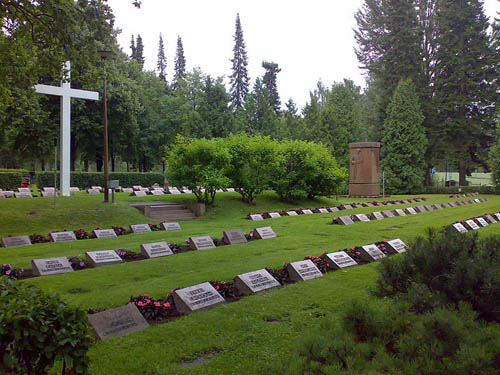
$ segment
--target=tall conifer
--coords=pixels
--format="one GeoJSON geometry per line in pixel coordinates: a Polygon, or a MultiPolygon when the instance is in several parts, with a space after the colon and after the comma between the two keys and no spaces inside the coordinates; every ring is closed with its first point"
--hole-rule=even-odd
{"type": "Polygon", "coordinates": [[[131,53],[130,58],[134,60],[136,56],[136,48],[134,36],[132,33],[131,39],[131,43],[130,47],[131,49],[131,53]]]}
{"type": "Polygon", "coordinates": [[[234,38],[235,44],[233,50],[233,59],[231,59],[232,65],[232,73],[230,77],[230,84],[231,86],[230,91],[232,107],[234,111],[243,108],[249,89],[249,79],[247,70],[248,60],[239,14],[237,13],[234,38]]]}
{"type": "Polygon", "coordinates": [[[136,43],[135,60],[136,61],[140,64],[141,68],[143,67],[144,63],[144,47],[142,39],[140,35],[138,34],[136,39],[136,43]]]}
{"type": "Polygon", "coordinates": [[[263,83],[269,92],[269,98],[270,104],[273,108],[273,109],[276,114],[280,112],[281,104],[277,86],[277,75],[281,70],[276,63],[271,62],[263,61],[262,66],[266,71],[263,77],[263,83]]]}
{"type": "Polygon", "coordinates": [[[183,46],[182,41],[179,35],[177,41],[177,46],[175,60],[175,64],[174,71],[175,69],[174,78],[174,88],[179,88],[179,81],[184,80],[186,75],[186,60],[184,54],[183,46]]]}
{"type": "Polygon", "coordinates": [[[161,32],[159,38],[158,57],[157,64],[157,68],[159,75],[159,76],[162,80],[166,81],[166,70],[167,62],[164,49],[164,44],[163,42],[161,32]]]}

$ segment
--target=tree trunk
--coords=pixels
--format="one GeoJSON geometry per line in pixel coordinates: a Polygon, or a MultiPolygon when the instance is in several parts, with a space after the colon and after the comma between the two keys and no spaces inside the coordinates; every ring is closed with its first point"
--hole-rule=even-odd
{"type": "Polygon", "coordinates": [[[463,164],[459,164],[459,186],[467,186],[466,174],[467,170],[466,166],[463,164]]]}
{"type": "Polygon", "coordinates": [[[100,157],[96,157],[96,168],[97,172],[102,172],[103,164],[103,159],[100,157]]]}
{"type": "Polygon", "coordinates": [[[45,171],[45,160],[43,159],[41,159],[41,170],[44,171],[45,171]]]}
{"type": "Polygon", "coordinates": [[[86,159],[84,161],[84,171],[87,172],[89,171],[89,161],[90,160],[86,159]]]}
{"type": "Polygon", "coordinates": [[[427,165],[427,166],[424,171],[425,179],[425,186],[432,186],[432,175],[431,173],[432,169],[432,165],[427,165]]]}

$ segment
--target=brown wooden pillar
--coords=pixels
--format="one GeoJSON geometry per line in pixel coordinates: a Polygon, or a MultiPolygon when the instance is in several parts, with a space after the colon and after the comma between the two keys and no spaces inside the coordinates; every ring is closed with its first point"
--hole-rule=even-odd
{"type": "Polygon", "coordinates": [[[379,169],[380,149],[380,143],[376,142],[359,142],[359,143],[350,143],[350,167],[349,190],[349,196],[354,197],[371,197],[380,195],[379,169]]]}

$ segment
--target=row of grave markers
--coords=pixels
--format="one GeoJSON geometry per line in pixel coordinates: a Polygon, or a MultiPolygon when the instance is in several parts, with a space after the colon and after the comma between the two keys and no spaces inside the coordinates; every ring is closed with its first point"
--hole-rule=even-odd
{"type": "Polygon", "coordinates": [[[487,214],[460,222],[452,224],[452,227],[456,229],[459,233],[466,233],[470,230],[477,230],[490,224],[494,224],[500,221],[500,212],[496,212],[498,213],[487,214]]]}
{"type": "MultiPolygon", "coordinates": [[[[32,259],[32,273],[36,276],[47,276],[65,273],[74,271],[66,257],[55,257],[57,258],[39,259],[32,259]]],[[[94,267],[104,266],[122,263],[124,261],[115,250],[99,250],[85,252],[86,262],[89,266],[94,267]]],[[[141,253],[146,258],[156,258],[175,254],[165,241],[164,241],[140,245],[141,253]]],[[[216,248],[214,241],[210,236],[201,236],[197,237],[190,237],[188,241],[192,250],[206,250],[216,248]]],[[[244,233],[241,229],[223,231],[224,241],[229,245],[248,242],[244,233]]],[[[253,232],[256,239],[268,239],[278,237],[271,227],[256,228],[253,232]]]]}
{"type": "MultiPolygon", "coordinates": [[[[338,206],[318,208],[313,210],[311,209],[300,209],[284,211],[287,216],[298,216],[299,214],[310,215],[316,213],[333,213],[338,212],[342,210],[349,210],[357,208],[370,207],[382,206],[400,204],[405,204],[423,202],[427,200],[426,198],[413,198],[405,200],[400,200],[389,202],[388,201],[382,202],[378,201],[361,203],[356,203],[346,204],[338,206]]],[[[283,216],[278,212],[266,212],[265,214],[261,213],[257,214],[249,214],[248,217],[250,220],[257,221],[269,219],[279,218],[283,216]]]]}
{"type": "Polygon", "coordinates": [[[356,222],[368,222],[372,220],[382,220],[386,218],[392,218],[398,216],[417,215],[415,214],[441,209],[460,206],[463,205],[480,203],[488,201],[486,198],[477,198],[473,200],[451,202],[449,203],[439,203],[432,205],[421,205],[414,207],[408,207],[403,209],[389,210],[379,212],[377,211],[370,214],[361,214],[349,215],[338,217],[334,217],[331,224],[350,225],[356,222]]]}
{"type": "MultiPolygon", "coordinates": [[[[104,340],[112,337],[125,335],[146,328],[148,323],[133,303],[124,306],[89,315],[89,321],[99,339],[104,340]]],[[[199,284],[175,290],[173,296],[175,307],[179,313],[185,314],[214,307],[227,301],[208,281],[199,284]]],[[[234,285],[241,294],[246,296],[282,286],[265,268],[258,270],[237,275],[234,279],[234,285]]],[[[287,268],[292,281],[306,281],[322,277],[323,274],[310,259],[288,263],[287,268]]],[[[326,261],[332,269],[339,270],[357,266],[357,262],[344,251],[337,251],[326,255],[326,261]]],[[[368,262],[377,261],[387,256],[374,244],[361,247],[360,251],[362,259],[368,262]]],[[[407,246],[399,238],[387,242],[386,251],[391,255],[406,252],[407,246]]]]}

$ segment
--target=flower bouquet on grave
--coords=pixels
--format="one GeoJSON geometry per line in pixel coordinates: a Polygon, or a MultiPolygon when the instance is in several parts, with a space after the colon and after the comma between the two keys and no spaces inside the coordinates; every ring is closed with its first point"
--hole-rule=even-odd
{"type": "Polygon", "coordinates": [[[89,234],[83,229],[81,228],[74,230],[75,236],[78,239],[76,240],[89,239],[89,234]]]}
{"type": "Polygon", "coordinates": [[[243,294],[239,292],[232,281],[228,282],[224,281],[209,281],[209,282],[221,295],[225,300],[237,299],[242,298],[243,294]]]}
{"type": "Polygon", "coordinates": [[[84,259],[79,258],[78,256],[71,256],[73,257],[68,257],[68,260],[73,270],[79,270],[84,269],[88,267],[84,260],[84,259]]]}
{"type": "Polygon", "coordinates": [[[95,232],[97,230],[102,230],[102,228],[100,227],[96,227],[91,233],[89,236],[90,239],[94,239],[98,237],[96,235],[95,232]]]}
{"type": "Polygon", "coordinates": [[[245,234],[245,236],[247,240],[248,241],[257,240],[257,239],[253,231],[247,234],[245,234]]]}
{"type": "Polygon", "coordinates": [[[147,295],[140,295],[136,297],[130,297],[129,304],[134,304],[145,318],[150,321],[155,321],[174,317],[180,315],[175,308],[172,293],[169,293],[165,299],[155,299],[147,295]]]}
{"type": "Polygon", "coordinates": [[[153,231],[158,231],[162,230],[162,228],[160,224],[152,224],[150,223],[148,224],[152,232],[153,231]]]}
{"type": "Polygon", "coordinates": [[[363,264],[368,262],[362,260],[361,257],[361,251],[360,253],[361,247],[357,246],[354,246],[350,249],[346,249],[342,250],[344,251],[353,259],[359,264],[363,264]]]}
{"type": "Polygon", "coordinates": [[[222,240],[224,239],[219,239],[211,237],[211,238],[213,242],[216,247],[226,245],[226,243],[222,240]]]}
{"type": "Polygon", "coordinates": [[[130,233],[125,227],[113,226],[112,227],[112,228],[115,232],[117,236],[129,234],[130,233]]]}
{"type": "Polygon", "coordinates": [[[41,243],[50,242],[50,240],[42,235],[40,234],[33,234],[29,236],[32,244],[41,243]]]}
{"type": "Polygon", "coordinates": [[[265,270],[267,271],[282,285],[293,282],[290,279],[289,274],[287,268],[287,263],[283,261],[283,267],[281,268],[277,268],[275,269],[266,267],[265,270]]]}
{"type": "Polygon", "coordinates": [[[116,250],[116,252],[122,259],[127,260],[131,260],[140,257],[140,253],[135,252],[128,249],[124,249],[120,248],[116,250]]]}
{"type": "Polygon", "coordinates": [[[10,264],[2,264],[0,267],[0,277],[4,275],[10,277],[8,278],[18,279],[24,271],[24,269],[22,268],[15,268],[10,264]]]}
{"type": "Polygon", "coordinates": [[[388,241],[384,239],[383,241],[379,241],[374,244],[378,247],[379,251],[380,250],[387,256],[388,256],[392,255],[388,253],[387,250],[387,243],[388,241]]]}
{"type": "Polygon", "coordinates": [[[326,256],[326,251],[319,256],[307,256],[303,259],[306,260],[311,260],[314,264],[323,274],[330,271],[333,271],[330,266],[325,260],[326,256]]]}
{"type": "Polygon", "coordinates": [[[342,224],[339,218],[337,217],[333,217],[332,222],[329,224],[334,225],[338,225],[342,224]]]}

